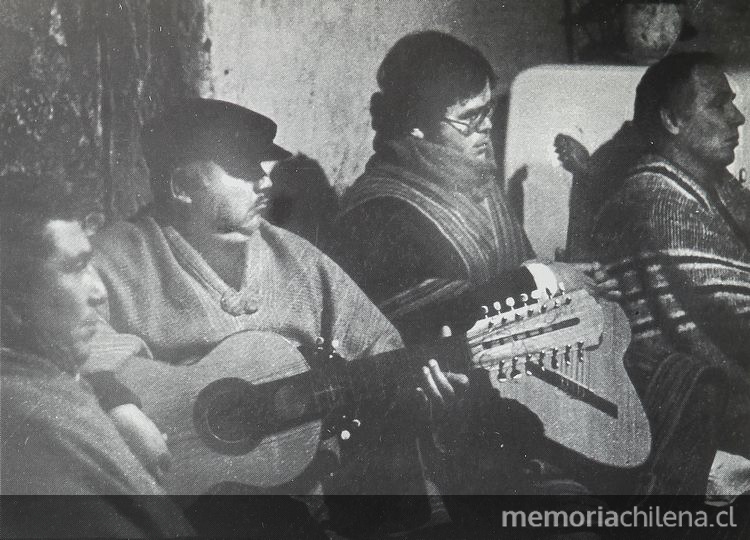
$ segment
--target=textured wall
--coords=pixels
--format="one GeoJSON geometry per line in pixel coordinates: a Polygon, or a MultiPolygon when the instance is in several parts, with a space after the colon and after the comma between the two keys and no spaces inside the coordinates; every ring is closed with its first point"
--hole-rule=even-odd
{"type": "Polygon", "coordinates": [[[141,124],[173,99],[204,92],[211,79],[207,64],[210,45],[203,37],[203,0],[81,0],[77,1],[45,0],[4,0],[0,5],[0,133],[0,172],[30,172],[47,175],[73,189],[80,188],[99,201],[111,217],[127,216],[150,199],[146,168],[140,153],[139,136],[141,124]]]}
{"type": "Polygon", "coordinates": [[[707,50],[711,50],[721,55],[729,65],[737,67],[750,65],[750,0],[685,0],[686,15],[698,32],[696,36],[690,43],[691,48],[707,50]]]}
{"type": "Polygon", "coordinates": [[[411,31],[432,28],[450,32],[478,46],[490,59],[499,75],[501,91],[507,88],[515,75],[523,68],[541,63],[565,61],[564,31],[561,25],[562,5],[561,1],[488,0],[209,0],[208,31],[213,43],[212,52],[215,97],[239,103],[269,115],[279,123],[278,141],[291,150],[305,153],[321,163],[330,181],[340,189],[358,176],[371,152],[372,135],[368,108],[370,96],[376,88],[375,73],[386,52],[398,38],[411,31]]]}

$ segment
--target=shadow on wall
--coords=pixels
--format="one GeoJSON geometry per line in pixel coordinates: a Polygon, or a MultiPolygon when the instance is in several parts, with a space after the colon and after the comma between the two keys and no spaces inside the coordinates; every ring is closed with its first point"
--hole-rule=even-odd
{"type": "Polygon", "coordinates": [[[510,97],[508,92],[495,97],[497,103],[494,115],[492,119],[493,128],[491,134],[495,158],[498,170],[498,181],[502,181],[505,188],[507,200],[510,209],[514,211],[520,224],[523,225],[524,191],[524,183],[528,176],[528,169],[525,165],[514,171],[504,171],[504,165],[505,159],[503,154],[506,147],[506,142],[510,97]]]}
{"type": "MultiPolygon", "coordinates": [[[[279,163],[270,174],[273,184],[267,216],[268,221],[306,239],[318,247],[324,248],[332,233],[332,229],[338,210],[338,197],[323,169],[318,161],[301,153],[279,163]]],[[[505,94],[498,97],[498,104],[493,121],[493,146],[496,152],[502,152],[505,148],[509,95],[505,94]]],[[[527,168],[523,167],[511,174],[511,179],[506,182],[510,206],[517,212],[517,216],[522,222],[523,210],[523,183],[527,175],[527,168]]],[[[495,157],[498,165],[498,179],[503,177],[502,166],[504,162],[503,156],[496,153],[495,157]]]]}
{"type": "Polygon", "coordinates": [[[270,222],[302,237],[319,247],[323,246],[330,234],[332,225],[338,209],[338,201],[336,193],[319,162],[303,154],[299,154],[280,162],[271,173],[272,184],[268,217],[270,222]]]}

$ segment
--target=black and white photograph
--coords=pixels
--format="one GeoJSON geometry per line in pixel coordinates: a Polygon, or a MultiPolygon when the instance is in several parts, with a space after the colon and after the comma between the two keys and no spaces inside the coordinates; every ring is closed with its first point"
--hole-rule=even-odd
{"type": "Polygon", "coordinates": [[[750,538],[750,138],[743,130],[750,111],[750,1],[730,0],[0,0],[0,538],[515,539],[750,538]]]}

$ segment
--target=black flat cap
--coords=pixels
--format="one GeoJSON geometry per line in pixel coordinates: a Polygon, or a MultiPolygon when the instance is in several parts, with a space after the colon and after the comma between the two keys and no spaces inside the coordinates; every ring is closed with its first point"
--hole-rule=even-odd
{"type": "Polygon", "coordinates": [[[231,162],[239,157],[245,157],[258,162],[284,159],[291,156],[290,152],[273,143],[278,126],[270,119],[258,113],[232,103],[210,99],[196,98],[182,101],[145,125],[141,134],[141,144],[148,164],[151,168],[170,165],[182,158],[211,159],[220,164],[231,162]]]}

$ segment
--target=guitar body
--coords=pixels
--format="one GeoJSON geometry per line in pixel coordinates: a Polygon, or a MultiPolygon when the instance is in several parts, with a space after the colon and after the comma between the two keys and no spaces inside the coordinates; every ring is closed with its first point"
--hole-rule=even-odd
{"type": "MultiPolygon", "coordinates": [[[[145,412],[167,436],[174,463],[161,481],[167,493],[186,495],[204,494],[221,482],[235,482],[256,489],[258,493],[308,494],[320,479],[331,476],[332,466],[324,464],[322,448],[339,455],[339,442],[352,449],[360,447],[355,441],[362,422],[352,415],[367,398],[401,386],[409,391],[417,385],[403,370],[410,371],[405,352],[396,351],[348,363],[322,342],[304,354],[283,337],[273,333],[246,331],[227,336],[208,355],[195,363],[174,365],[147,359],[133,358],[118,369],[118,376],[141,397],[145,412]]],[[[650,452],[650,430],[644,411],[621,361],[630,339],[629,325],[623,311],[612,303],[601,306],[583,290],[479,320],[463,339],[441,342],[440,348],[459,345],[462,353],[471,352],[470,366],[489,369],[502,396],[520,401],[542,420],[547,438],[601,465],[625,469],[643,464],[650,452]]],[[[433,355],[424,351],[414,359],[422,366],[433,355]]],[[[375,487],[370,483],[357,492],[364,493],[375,487]]],[[[378,445],[377,429],[369,440],[378,445]]],[[[455,348],[447,356],[461,356],[455,348]]]]}
{"type": "Polygon", "coordinates": [[[120,367],[117,374],[125,384],[136,389],[144,405],[144,411],[168,437],[168,445],[173,456],[172,466],[161,482],[169,494],[195,495],[204,493],[221,481],[239,482],[269,492],[280,489],[287,493],[295,491],[294,481],[301,476],[314,460],[321,444],[322,420],[316,417],[308,378],[309,366],[299,351],[283,337],[265,332],[243,332],[229,336],[216,346],[209,355],[193,365],[173,365],[153,360],[135,359],[120,367]]]}

